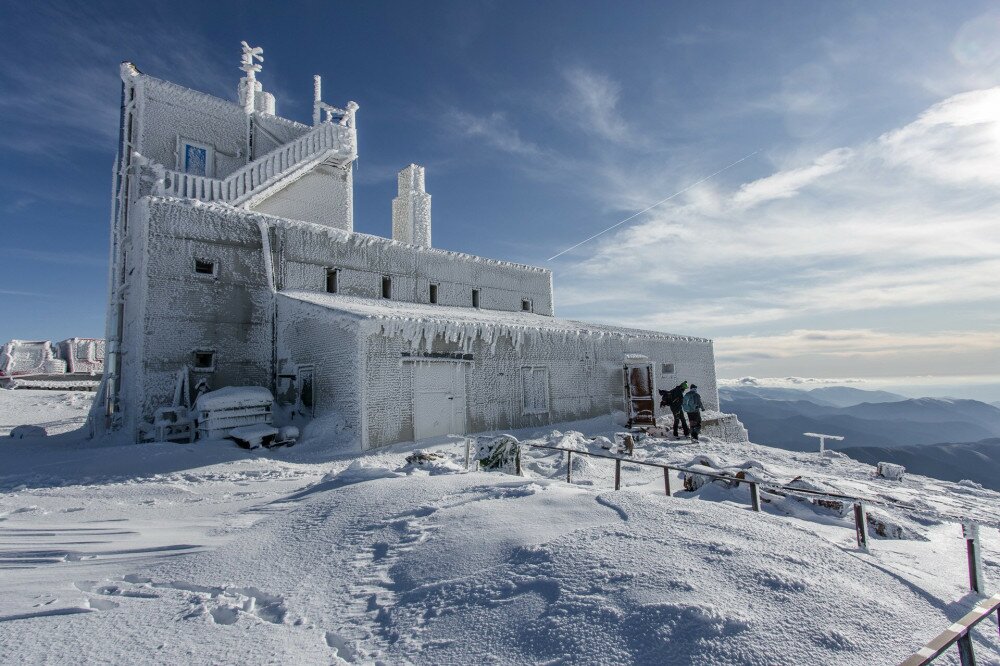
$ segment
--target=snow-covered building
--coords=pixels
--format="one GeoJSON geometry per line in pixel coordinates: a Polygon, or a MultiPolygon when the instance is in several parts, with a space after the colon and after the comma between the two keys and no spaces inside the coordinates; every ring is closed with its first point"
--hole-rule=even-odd
{"type": "Polygon", "coordinates": [[[658,387],[671,387],[685,379],[700,385],[707,408],[719,408],[711,340],[555,319],[550,270],[438,249],[431,246],[431,196],[426,192],[424,168],[411,164],[399,173],[397,197],[392,201],[392,239],[354,232],[352,182],[357,150],[357,103],[337,108],[322,101],[319,76],[315,77],[312,125],[276,116],[276,101],[256,79],[261,52],[244,44],[244,72],[235,103],[145,75],[129,63],[122,64],[121,136],[115,171],[109,288],[108,359],[101,396],[91,420],[97,430],[117,430],[136,437],[157,409],[178,400],[179,386],[262,386],[271,390],[284,413],[316,418],[337,413],[364,449],[434,435],[512,428],[590,417],[623,409],[626,354],[648,357],[658,387]]]}
{"type": "Polygon", "coordinates": [[[97,377],[103,373],[105,340],[90,338],[70,338],[54,344],[49,340],[37,341],[12,340],[0,347],[0,387],[23,388],[93,389],[97,387],[97,377]]]}

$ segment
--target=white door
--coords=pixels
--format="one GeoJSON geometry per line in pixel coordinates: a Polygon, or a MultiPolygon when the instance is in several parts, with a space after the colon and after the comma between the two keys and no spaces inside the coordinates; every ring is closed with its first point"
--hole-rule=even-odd
{"type": "Polygon", "coordinates": [[[413,372],[413,404],[414,436],[417,440],[448,434],[463,434],[465,430],[466,396],[465,397],[466,367],[464,363],[436,362],[415,362],[413,372]]]}

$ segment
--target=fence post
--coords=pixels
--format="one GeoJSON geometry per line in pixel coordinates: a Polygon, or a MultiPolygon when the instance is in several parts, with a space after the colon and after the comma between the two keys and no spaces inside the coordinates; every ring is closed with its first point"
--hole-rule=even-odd
{"type": "Polygon", "coordinates": [[[756,512],[761,512],[761,505],[758,484],[755,482],[750,482],[750,494],[751,500],[752,510],[756,512]]]}
{"type": "Polygon", "coordinates": [[[968,563],[970,590],[983,595],[985,588],[985,582],[983,578],[981,553],[979,541],[979,527],[977,523],[962,523],[963,536],[966,540],[968,563]]]}
{"type": "Polygon", "coordinates": [[[571,484],[571,466],[572,462],[571,459],[572,453],[569,451],[567,451],[567,467],[566,482],[571,484]]]}
{"type": "Polygon", "coordinates": [[[663,468],[664,484],[666,496],[671,496],[671,490],[670,483],[669,470],[668,466],[663,468]]]}
{"type": "Polygon", "coordinates": [[[858,502],[854,504],[854,513],[856,528],[857,543],[860,549],[867,550],[868,546],[868,529],[866,517],[866,511],[862,502],[858,502]]]}
{"type": "Polygon", "coordinates": [[[465,468],[468,472],[470,466],[471,450],[471,439],[467,437],[465,440],[465,468]]]}
{"type": "Polygon", "coordinates": [[[621,482],[621,459],[615,458],[615,490],[619,490],[621,482]]]}
{"type": "Polygon", "coordinates": [[[973,647],[973,643],[970,631],[967,631],[958,639],[957,644],[961,666],[976,666],[976,661],[973,647]]]}

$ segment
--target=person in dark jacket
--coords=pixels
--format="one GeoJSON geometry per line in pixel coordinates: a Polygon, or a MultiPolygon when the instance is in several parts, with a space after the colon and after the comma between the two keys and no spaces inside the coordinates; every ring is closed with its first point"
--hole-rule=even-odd
{"type": "Polygon", "coordinates": [[[682,408],[682,403],[685,390],[688,388],[688,382],[684,381],[679,385],[668,391],[660,390],[661,398],[661,407],[665,406],[670,408],[673,418],[673,434],[675,438],[678,437],[678,425],[682,426],[683,430],[685,436],[689,436],[689,429],[682,408]]]}
{"type": "Polygon", "coordinates": [[[682,403],[682,409],[687,415],[691,428],[691,437],[693,441],[698,441],[701,428],[702,421],[700,412],[704,409],[700,395],[698,394],[696,385],[691,385],[690,390],[683,396],[682,403]]]}

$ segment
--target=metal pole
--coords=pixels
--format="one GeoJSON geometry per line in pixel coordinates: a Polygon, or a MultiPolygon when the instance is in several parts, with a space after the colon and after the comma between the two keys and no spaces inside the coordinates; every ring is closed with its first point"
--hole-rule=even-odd
{"type": "Polygon", "coordinates": [[[671,496],[671,490],[670,483],[669,470],[668,466],[663,468],[664,484],[666,496],[671,496]]]}
{"type": "Polygon", "coordinates": [[[979,533],[978,524],[974,523],[963,523],[962,527],[963,531],[963,535],[966,541],[967,550],[970,590],[978,593],[983,594],[985,590],[985,582],[983,578],[981,552],[979,541],[979,533]]]}
{"type": "Polygon", "coordinates": [[[619,490],[621,483],[621,459],[615,459],[615,490],[619,490]]]}
{"type": "Polygon", "coordinates": [[[755,482],[750,482],[750,491],[751,503],[753,511],[757,512],[761,512],[761,507],[758,484],[755,482]]]}
{"type": "Polygon", "coordinates": [[[567,470],[566,479],[567,483],[571,483],[572,460],[571,459],[572,453],[569,451],[567,451],[567,470]]]}
{"type": "Polygon", "coordinates": [[[976,662],[971,634],[968,630],[958,639],[957,644],[961,666],[976,666],[976,662]]]}
{"type": "Polygon", "coordinates": [[[856,532],[858,547],[866,551],[868,547],[868,530],[866,516],[866,511],[863,503],[859,502],[854,504],[854,514],[856,526],[856,532]]]}
{"type": "Polygon", "coordinates": [[[471,458],[471,438],[465,438],[465,468],[468,472],[470,466],[471,458]]]}

